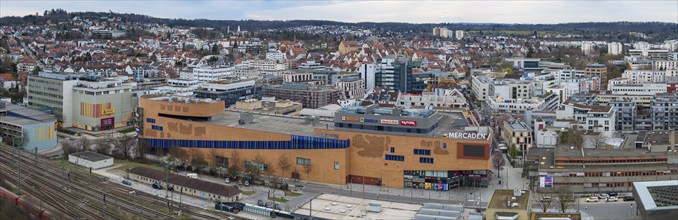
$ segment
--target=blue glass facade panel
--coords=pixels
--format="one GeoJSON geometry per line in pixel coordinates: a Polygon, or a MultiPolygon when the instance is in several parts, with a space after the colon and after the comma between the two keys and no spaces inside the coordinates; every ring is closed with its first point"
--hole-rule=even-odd
{"type": "Polygon", "coordinates": [[[283,150],[288,149],[344,149],[348,148],[350,144],[349,140],[337,140],[321,138],[301,136],[292,136],[291,141],[221,141],[199,140],[176,140],[162,139],[140,138],[140,141],[147,141],[152,147],[157,148],[181,147],[200,148],[215,148],[238,149],[279,149],[283,150]]]}

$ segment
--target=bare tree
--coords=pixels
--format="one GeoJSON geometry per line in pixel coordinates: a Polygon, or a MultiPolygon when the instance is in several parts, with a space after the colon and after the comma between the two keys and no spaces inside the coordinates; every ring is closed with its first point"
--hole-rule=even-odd
{"type": "Polygon", "coordinates": [[[143,159],[145,159],[145,154],[151,151],[152,147],[148,142],[142,139],[140,139],[137,143],[134,150],[135,154],[136,157],[140,157],[143,159]]]}
{"type": "Polygon", "coordinates": [[[568,138],[567,142],[573,146],[579,148],[581,148],[583,144],[584,140],[583,139],[583,134],[582,136],[581,132],[573,131],[569,131],[568,134],[568,138]]]}
{"type": "Polygon", "coordinates": [[[183,149],[178,147],[170,147],[167,154],[168,155],[167,159],[169,164],[171,165],[180,164],[183,166],[188,161],[189,157],[188,153],[183,149]]]}
{"type": "Polygon", "coordinates": [[[113,147],[114,155],[116,154],[120,154],[121,159],[127,159],[129,156],[131,149],[133,149],[136,141],[134,137],[126,136],[128,135],[123,135],[123,136],[115,138],[112,141],[113,147]]]}
{"type": "Polygon", "coordinates": [[[497,176],[499,179],[501,171],[505,165],[506,162],[505,161],[503,155],[501,151],[495,151],[493,155],[492,156],[493,165],[497,172],[497,176]]]}
{"type": "Polygon", "coordinates": [[[309,164],[304,165],[304,171],[306,172],[307,176],[307,180],[310,180],[310,172],[312,171],[312,167],[311,163],[307,163],[309,164]]]}
{"type": "Polygon", "coordinates": [[[545,187],[544,192],[539,192],[535,191],[531,194],[533,195],[533,200],[538,204],[540,209],[545,213],[553,204],[553,192],[550,188],[546,188],[545,187]]]}
{"type": "Polygon", "coordinates": [[[238,152],[236,151],[232,151],[231,156],[229,159],[228,175],[232,177],[237,177],[239,174],[241,170],[241,159],[238,152]]]}
{"type": "Polygon", "coordinates": [[[556,191],[556,193],[558,197],[558,204],[560,209],[562,213],[565,213],[567,209],[571,208],[575,201],[575,198],[573,193],[569,187],[567,186],[560,186],[556,191]]]}
{"type": "Polygon", "coordinates": [[[111,148],[112,148],[111,145],[113,139],[109,136],[105,136],[95,141],[95,152],[102,154],[110,154],[111,148]]]}
{"type": "Polygon", "coordinates": [[[594,146],[596,149],[603,148],[605,144],[604,142],[604,138],[603,138],[602,134],[597,134],[593,139],[594,146]]]}
{"type": "Polygon", "coordinates": [[[79,144],[82,149],[86,151],[92,149],[90,148],[92,144],[91,141],[84,136],[82,136],[79,141],[79,144]]]}
{"type": "Polygon", "coordinates": [[[193,169],[202,170],[207,167],[208,163],[205,159],[204,155],[201,152],[197,151],[193,151],[191,154],[191,165],[195,168],[193,169]]]}
{"type": "Polygon", "coordinates": [[[67,159],[69,154],[78,152],[82,151],[80,147],[78,145],[74,144],[70,141],[66,140],[63,140],[60,142],[62,147],[64,159],[65,158],[67,159]]]}
{"type": "Polygon", "coordinates": [[[285,175],[285,171],[290,168],[292,164],[291,164],[289,160],[289,156],[285,154],[282,154],[278,159],[277,164],[278,168],[282,169],[281,170],[281,174],[280,176],[284,177],[285,175]]]}

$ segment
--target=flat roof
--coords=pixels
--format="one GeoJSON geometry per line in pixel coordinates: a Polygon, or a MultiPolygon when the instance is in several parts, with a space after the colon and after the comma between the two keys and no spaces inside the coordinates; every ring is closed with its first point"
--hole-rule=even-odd
{"type": "Polygon", "coordinates": [[[638,198],[637,199],[642,203],[644,208],[649,211],[667,210],[671,210],[678,209],[678,180],[671,180],[667,181],[636,182],[633,183],[634,190],[637,194],[638,198]]]}
{"type": "Polygon", "coordinates": [[[292,213],[303,215],[308,215],[311,211],[313,216],[325,219],[390,219],[394,220],[403,219],[413,219],[423,205],[392,202],[358,198],[331,194],[322,194],[310,201],[312,204],[312,211],[311,204],[307,203],[292,213]],[[372,212],[366,211],[367,207],[369,203],[381,205],[381,212],[372,212]]]}
{"type": "Polygon", "coordinates": [[[168,179],[168,183],[175,185],[193,189],[204,192],[210,193],[215,195],[219,195],[227,197],[232,197],[237,195],[241,193],[242,191],[234,187],[217,183],[196,179],[191,178],[171,173],[167,173],[163,171],[145,167],[135,167],[131,169],[130,168],[129,172],[137,175],[146,177],[155,180],[161,181],[165,181],[165,179],[168,179]]]}
{"type": "MultiPolygon", "coordinates": [[[[223,126],[235,127],[272,132],[306,136],[328,138],[327,134],[317,133],[314,132],[314,128],[334,130],[334,121],[319,120],[318,125],[312,125],[307,123],[305,118],[297,116],[285,115],[280,115],[252,112],[253,116],[253,123],[247,124],[240,124],[239,119],[242,111],[227,109],[224,113],[222,118],[212,121],[208,121],[207,123],[223,126]]],[[[440,119],[438,125],[435,130],[428,134],[416,134],[412,133],[413,136],[432,135],[436,137],[440,137],[452,131],[462,131],[465,127],[470,125],[469,119],[465,117],[463,113],[459,112],[438,112],[440,119]]],[[[366,132],[370,132],[369,130],[351,129],[341,129],[345,131],[366,132]]],[[[384,134],[404,135],[403,133],[389,132],[378,132],[384,134]]]]}
{"type": "Polygon", "coordinates": [[[68,154],[71,156],[78,157],[78,158],[90,161],[95,162],[101,161],[112,158],[112,157],[96,153],[97,152],[85,151],[84,152],[80,152],[68,154]]]}
{"type": "Polygon", "coordinates": [[[247,124],[240,124],[239,120],[241,112],[239,111],[226,110],[223,115],[223,118],[213,121],[209,121],[208,123],[217,125],[249,129],[296,135],[316,137],[327,137],[327,135],[314,132],[314,128],[330,129],[334,127],[334,122],[319,120],[319,124],[315,126],[308,124],[304,118],[298,117],[268,114],[252,113],[254,118],[253,123],[247,124]]]}
{"type": "Polygon", "coordinates": [[[528,207],[529,196],[530,192],[528,191],[518,191],[521,192],[520,196],[514,196],[514,190],[504,190],[496,189],[487,208],[490,209],[507,209],[520,210],[531,209],[531,207],[528,207]],[[511,201],[511,204],[516,203],[519,205],[517,207],[513,207],[508,204],[508,201],[511,201]],[[512,199],[515,197],[515,200],[512,199]]]}
{"type": "MultiPolygon", "coordinates": [[[[26,120],[28,120],[32,119],[36,121],[47,122],[51,122],[56,121],[56,117],[50,114],[45,113],[43,112],[17,105],[9,103],[5,103],[5,107],[4,109],[13,114],[21,116],[17,118],[30,118],[26,120]]],[[[3,118],[6,117],[13,117],[11,116],[3,116],[3,118]]]]}
{"type": "Polygon", "coordinates": [[[581,158],[625,158],[623,157],[635,158],[642,157],[640,158],[666,157],[666,152],[649,152],[645,149],[598,149],[590,148],[572,149],[565,147],[558,147],[556,152],[555,157],[563,157],[568,158],[572,157],[581,158]]]}

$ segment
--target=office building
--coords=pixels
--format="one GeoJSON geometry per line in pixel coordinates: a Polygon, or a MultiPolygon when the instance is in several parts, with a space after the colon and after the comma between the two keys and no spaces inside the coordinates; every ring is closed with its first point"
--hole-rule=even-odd
{"type": "Polygon", "coordinates": [[[407,94],[399,93],[396,101],[398,105],[405,106],[409,106],[417,108],[430,109],[457,109],[468,108],[468,103],[462,93],[455,89],[441,89],[437,88],[430,92],[425,92],[421,95],[413,94],[407,94]]]}
{"type": "MultiPolygon", "coordinates": [[[[628,147],[624,146],[618,149],[607,149],[601,148],[593,149],[587,148],[579,149],[560,146],[554,149],[540,149],[536,148],[529,151],[526,160],[526,167],[532,186],[544,189],[549,187],[541,184],[543,179],[550,179],[553,187],[567,186],[576,193],[632,192],[633,182],[670,180],[678,178],[678,151],[656,151],[650,152],[647,148],[639,149],[632,145],[628,147]]],[[[661,136],[648,141],[660,142],[659,138],[668,138],[668,136],[661,136]]]]}
{"type": "Polygon", "coordinates": [[[62,126],[66,127],[70,127],[73,121],[72,112],[74,112],[72,104],[73,91],[73,87],[83,75],[73,75],[53,73],[41,72],[37,76],[33,75],[28,76],[27,94],[28,102],[28,107],[34,109],[51,113],[55,115],[62,126]]]}
{"type": "Polygon", "coordinates": [[[495,80],[491,78],[486,76],[478,75],[480,76],[473,76],[472,79],[472,83],[471,85],[472,93],[478,101],[485,101],[488,96],[491,95],[490,92],[490,86],[493,82],[495,80]]]}
{"type": "Polygon", "coordinates": [[[533,144],[532,130],[526,123],[521,120],[517,119],[507,119],[501,127],[501,132],[505,140],[509,146],[516,146],[517,149],[522,152],[525,153],[531,149],[533,144]]]}
{"type": "Polygon", "coordinates": [[[196,98],[207,98],[224,100],[224,103],[228,106],[234,105],[238,101],[252,99],[261,99],[261,93],[257,87],[255,80],[243,80],[232,78],[230,79],[224,79],[201,85],[199,89],[195,90],[194,94],[196,98]]]}
{"type": "Polygon", "coordinates": [[[667,93],[667,88],[666,83],[645,83],[641,84],[617,84],[609,86],[611,94],[628,95],[655,95],[663,93],[667,93]]]}

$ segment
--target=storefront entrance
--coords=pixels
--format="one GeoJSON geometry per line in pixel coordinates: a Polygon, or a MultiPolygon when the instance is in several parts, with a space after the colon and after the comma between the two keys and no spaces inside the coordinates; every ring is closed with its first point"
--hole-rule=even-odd
{"type": "Polygon", "coordinates": [[[113,129],[114,127],[114,117],[110,117],[112,118],[107,118],[101,119],[100,131],[101,130],[106,130],[113,129]]]}

